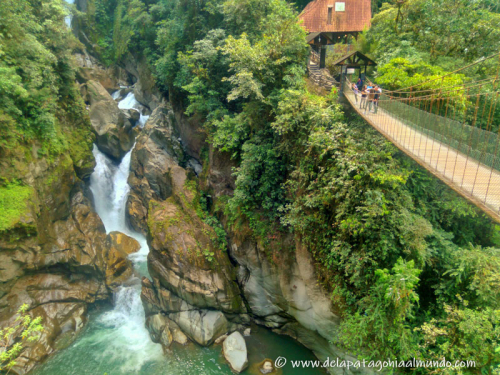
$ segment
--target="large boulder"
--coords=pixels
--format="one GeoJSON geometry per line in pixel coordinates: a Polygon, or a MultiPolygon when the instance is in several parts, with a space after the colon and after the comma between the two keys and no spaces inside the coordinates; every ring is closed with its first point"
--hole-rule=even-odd
{"type": "Polygon", "coordinates": [[[191,340],[192,340],[203,346],[209,346],[220,336],[229,331],[229,324],[223,313],[219,311],[209,310],[190,310],[168,315],[169,319],[173,320],[191,340]]]}
{"type": "Polygon", "coordinates": [[[87,81],[87,97],[90,104],[90,118],[92,126],[96,134],[96,143],[99,150],[116,160],[120,160],[133,146],[135,142],[135,138],[137,134],[138,128],[134,126],[136,121],[124,112],[119,109],[116,102],[107,91],[98,81],[87,81]]]}
{"type": "Polygon", "coordinates": [[[89,81],[98,81],[109,93],[120,89],[120,86],[127,85],[131,83],[125,70],[117,66],[109,67],[105,67],[99,63],[97,59],[92,56],[83,48],[80,53],[75,53],[73,56],[76,64],[78,68],[76,72],[77,80],[81,83],[85,83],[89,81]]]}
{"type": "Polygon", "coordinates": [[[244,337],[237,331],[235,331],[224,340],[223,345],[223,353],[226,360],[229,364],[232,370],[237,373],[241,373],[248,365],[248,358],[246,345],[244,337]]]}
{"type": "Polygon", "coordinates": [[[107,237],[108,247],[105,253],[106,273],[106,284],[113,289],[120,285],[128,279],[130,278],[133,272],[133,267],[131,262],[128,258],[128,255],[137,252],[140,248],[140,244],[134,239],[120,232],[111,232],[107,237]]]}
{"type": "Polygon", "coordinates": [[[181,345],[186,345],[189,341],[187,337],[175,322],[171,320],[163,314],[156,314],[149,316],[146,320],[146,326],[150,334],[152,341],[156,343],[160,343],[163,349],[165,350],[169,348],[173,342],[175,342],[181,345]]]}

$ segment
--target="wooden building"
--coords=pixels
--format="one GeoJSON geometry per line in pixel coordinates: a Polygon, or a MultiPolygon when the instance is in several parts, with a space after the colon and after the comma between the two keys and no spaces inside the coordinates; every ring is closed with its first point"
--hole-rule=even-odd
{"type": "Polygon", "coordinates": [[[322,46],[338,43],[346,39],[350,35],[357,37],[358,33],[362,31],[370,26],[371,12],[371,0],[314,0],[309,3],[301,13],[299,17],[308,33],[307,42],[312,45],[315,50],[321,54],[321,59],[320,66],[324,67],[324,62],[326,55],[326,49],[322,46]]]}

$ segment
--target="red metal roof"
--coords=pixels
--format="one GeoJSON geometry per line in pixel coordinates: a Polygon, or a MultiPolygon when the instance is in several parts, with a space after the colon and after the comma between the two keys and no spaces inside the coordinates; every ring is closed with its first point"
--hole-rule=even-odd
{"type": "Polygon", "coordinates": [[[318,32],[350,32],[361,31],[370,26],[371,12],[371,0],[314,0],[307,5],[302,12],[299,17],[303,21],[303,25],[309,33],[318,32]],[[336,7],[335,3],[345,3],[345,11],[336,11],[336,7]],[[331,7],[331,25],[328,21],[328,8],[331,7]]]}

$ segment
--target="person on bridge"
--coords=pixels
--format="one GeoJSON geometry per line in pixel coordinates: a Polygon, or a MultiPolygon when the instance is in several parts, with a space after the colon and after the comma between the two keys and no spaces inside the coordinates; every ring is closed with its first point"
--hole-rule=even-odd
{"type": "Polygon", "coordinates": [[[360,76],[356,84],[356,85],[358,88],[358,90],[362,90],[363,86],[363,80],[361,78],[360,76]]]}
{"type": "Polygon", "coordinates": [[[378,110],[378,103],[382,90],[377,84],[375,87],[375,93],[373,103],[374,110],[373,113],[376,114],[378,110]]]}
{"type": "Polygon", "coordinates": [[[356,84],[353,83],[352,85],[352,89],[354,94],[356,104],[357,103],[358,103],[359,90],[356,84]]]}
{"type": "Polygon", "coordinates": [[[366,108],[366,101],[368,94],[366,86],[363,86],[362,90],[361,88],[361,96],[360,105],[360,109],[362,109],[366,108]]]}
{"type": "Polygon", "coordinates": [[[367,106],[365,101],[365,112],[363,113],[371,112],[372,106],[374,105],[374,101],[376,92],[378,92],[375,88],[371,87],[373,88],[368,89],[368,96],[367,98],[368,104],[367,106]]]}

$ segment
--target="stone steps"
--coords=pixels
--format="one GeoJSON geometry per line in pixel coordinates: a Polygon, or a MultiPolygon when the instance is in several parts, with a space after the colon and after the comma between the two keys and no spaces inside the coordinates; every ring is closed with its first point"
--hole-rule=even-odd
{"type": "Polygon", "coordinates": [[[328,91],[331,91],[334,86],[338,86],[338,82],[332,77],[326,69],[320,69],[318,65],[314,62],[310,61],[308,65],[308,70],[309,78],[316,84],[324,88],[328,91]]]}

